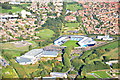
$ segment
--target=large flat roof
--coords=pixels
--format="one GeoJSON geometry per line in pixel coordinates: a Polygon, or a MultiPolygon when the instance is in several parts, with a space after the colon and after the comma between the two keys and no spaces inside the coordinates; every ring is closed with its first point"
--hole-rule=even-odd
{"type": "Polygon", "coordinates": [[[25,54],[25,56],[35,56],[43,52],[43,49],[34,49],[30,51],[25,54]]]}
{"type": "Polygon", "coordinates": [[[45,51],[41,54],[44,55],[58,55],[58,52],[54,51],[45,51]]]}
{"type": "Polygon", "coordinates": [[[20,57],[15,60],[19,63],[26,62],[24,63],[28,62],[31,62],[31,59],[22,57],[20,57]]]}

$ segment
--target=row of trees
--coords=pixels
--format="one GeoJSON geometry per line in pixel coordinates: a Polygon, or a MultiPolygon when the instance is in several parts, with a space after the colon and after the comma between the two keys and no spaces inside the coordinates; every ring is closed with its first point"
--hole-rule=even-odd
{"type": "Polygon", "coordinates": [[[82,71],[90,72],[96,70],[109,69],[110,69],[109,65],[102,63],[104,62],[98,61],[94,61],[93,63],[85,65],[82,69],[82,71]]]}
{"type": "Polygon", "coordinates": [[[12,9],[12,6],[8,3],[0,3],[0,5],[2,8],[3,9],[12,9]]]}

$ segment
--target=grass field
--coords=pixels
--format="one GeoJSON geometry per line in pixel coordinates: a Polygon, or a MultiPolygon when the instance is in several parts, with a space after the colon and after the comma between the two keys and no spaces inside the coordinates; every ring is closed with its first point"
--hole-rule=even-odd
{"type": "Polygon", "coordinates": [[[101,56],[107,56],[111,59],[118,59],[119,56],[118,55],[119,51],[118,48],[114,48],[116,49],[113,49],[109,52],[108,52],[105,54],[101,56]],[[112,56],[111,57],[111,55],[112,55],[112,56]]]}
{"type": "Polygon", "coordinates": [[[70,27],[70,28],[74,27],[78,27],[79,25],[79,23],[67,23],[66,22],[65,27],[70,27]]]}
{"type": "Polygon", "coordinates": [[[31,5],[29,4],[19,4],[22,5],[23,7],[27,7],[31,5]]]}
{"type": "Polygon", "coordinates": [[[17,57],[20,56],[21,53],[24,53],[24,51],[11,50],[4,50],[4,53],[10,56],[11,56],[11,58],[17,57]]]}
{"type": "Polygon", "coordinates": [[[9,10],[5,9],[2,9],[0,6],[1,12],[0,13],[9,13],[11,11],[13,13],[19,12],[23,10],[23,9],[18,7],[12,6],[12,9],[7,9],[9,10]]]}
{"type": "Polygon", "coordinates": [[[111,76],[110,76],[105,72],[107,71],[98,71],[94,72],[91,73],[95,73],[93,74],[99,78],[111,78],[111,76]]]}
{"type": "Polygon", "coordinates": [[[72,11],[76,11],[80,9],[80,10],[84,8],[83,7],[76,3],[71,4],[69,3],[68,2],[66,10],[67,9],[72,11]]]}
{"type": "Polygon", "coordinates": [[[75,44],[79,41],[70,40],[66,42],[61,46],[68,46],[66,47],[71,46],[78,47],[80,45],[75,44]]]}
{"type": "Polygon", "coordinates": [[[87,78],[96,78],[92,75],[86,75],[87,78]]]}
{"type": "Polygon", "coordinates": [[[36,63],[32,65],[26,65],[22,66],[27,74],[29,74],[37,70],[38,70],[38,68],[39,64],[37,63],[36,63]]]}
{"type": "Polygon", "coordinates": [[[111,43],[104,45],[106,46],[98,47],[101,49],[106,49],[104,48],[113,49],[118,47],[118,44],[120,41],[114,41],[116,42],[111,42],[111,43]]]}
{"type": "Polygon", "coordinates": [[[61,34],[66,35],[72,35],[70,34],[74,35],[72,34],[77,35],[85,35],[84,31],[80,29],[82,28],[81,27],[79,23],[72,23],[68,22],[67,24],[66,22],[62,29],[62,31],[63,33],[61,34]],[[78,31],[78,33],[72,33],[67,31],[78,31]]]}
{"type": "Polygon", "coordinates": [[[19,78],[13,67],[9,66],[6,68],[3,67],[2,70],[2,77],[5,78],[19,78]]]}
{"type": "MultiPolygon", "coordinates": [[[[118,48],[118,41],[114,41],[116,42],[112,42],[103,46],[98,47],[97,49],[107,49],[105,48],[109,49],[114,50],[112,49],[118,48]]],[[[81,57],[82,59],[86,57],[90,54],[91,54],[93,50],[89,50],[85,52],[81,57]]],[[[109,52],[106,54],[109,55],[111,53],[109,52]]],[[[116,53],[114,55],[118,54],[115,50],[116,53]]],[[[111,57],[113,57],[112,55],[111,57]]]]}
{"type": "MultiPolygon", "coordinates": [[[[28,50],[29,45],[24,45],[24,46],[21,46],[21,45],[17,46],[15,44],[7,42],[7,43],[1,43],[0,46],[2,49],[7,49],[7,50],[19,50],[19,51],[27,51],[28,50]],[[19,47],[20,46],[20,47],[19,47]]],[[[27,40],[28,42],[32,43],[32,47],[36,47],[38,45],[34,41],[27,40]]]]}
{"type": "Polygon", "coordinates": [[[11,64],[14,68],[18,74],[19,78],[28,78],[28,77],[23,67],[21,66],[23,65],[18,65],[20,64],[16,63],[14,59],[9,60],[11,61],[11,64]]]}
{"type": "Polygon", "coordinates": [[[49,29],[43,29],[45,30],[40,30],[39,33],[35,34],[38,36],[40,36],[41,39],[47,39],[52,37],[54,33],[55,32],[49,29]]]}

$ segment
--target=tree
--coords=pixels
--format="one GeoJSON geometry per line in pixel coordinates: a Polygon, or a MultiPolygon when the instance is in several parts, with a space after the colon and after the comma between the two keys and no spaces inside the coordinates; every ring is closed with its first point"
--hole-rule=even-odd
{"type": "Polygon", "coordinates": [[[82,22],[82,17],[80,16],[78,16],[76,17],[78,22],[82,22]]]}
{"type": "Polygon", "coordinates": [[[86,70],[83,70],[82,73],[83,76],[86,76],[86,70]]]}
{"type": "Polygon", "coordinates": [[[2,9],[12,9],[12,7],[8,4],[2,4],[2,9]]]}
{"type": "Polygon", "coordinates": [[[89,57],[90,60],[94,59],[98,56],[95,54],[91,54],[89,57]]]}
{"type": "Polygon", "coordinates": [[[42,47],[42,42],[38,42],[38,46],[41,47],[42,47]]]}
{"type": "Polygon", "coordinates": [[[32,50],[32,45],[29,45],[29,49],[27,50],[32,50]]]}
{"type": "Polygon", "coordinates": [[[13,14],[10,10],[9,15],[13,15],[13,14]]]}
{"type": "Polygon", "coordinates": [[[109,61],[109,57],[107,56],[103,56],[103,60],[106,62],[107,61],[109,61]]]}
{"type": "Polygon", "coordinates": [[[70,66],[71,68],[71,64],[70,59],[69,59],[67,54],[65,54],[63,55],[64,61],[64,65],[69,68],[70,66]]]}
{"type": "Polygon", "coordinates": [[[40,73],[41,76],[45,76],[49,74],[48,73],[46,70],[42,70],[40,73]]]}
{"type": "Polygon", "coordinates": [[[1,54],[5,54],[3,53],[5,52],[3,48],[1,51],[1,54]]]}
{"type": "Polygon", "coordinates": [[[76,59],[73,59],[71,63],[75,68],[76,71],[80,70],[79,69],[84,63],[82,59],[74,58],[76,59]]]}
{"type": "Polygon", "coordinates": [[[111,50],[107,48],[106,49],[105,47],[105,51],[108,52],[111,50]]]}

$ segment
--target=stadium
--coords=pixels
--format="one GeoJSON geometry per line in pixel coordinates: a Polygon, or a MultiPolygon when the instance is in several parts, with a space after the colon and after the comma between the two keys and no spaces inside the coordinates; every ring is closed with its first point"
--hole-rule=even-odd
{"type": "Polygon", "coordinates": [[[62,36],[57,39],[54,41],[54,45],[56,45],[60,46],[66,42],[70,40],[77,41],[79,42],[77,44],[81,47],[94,46],[96,44],[96,40],[95,42],[92,38],[86,36],[76,35],[65,35],[67,36],[62,36]]]}

